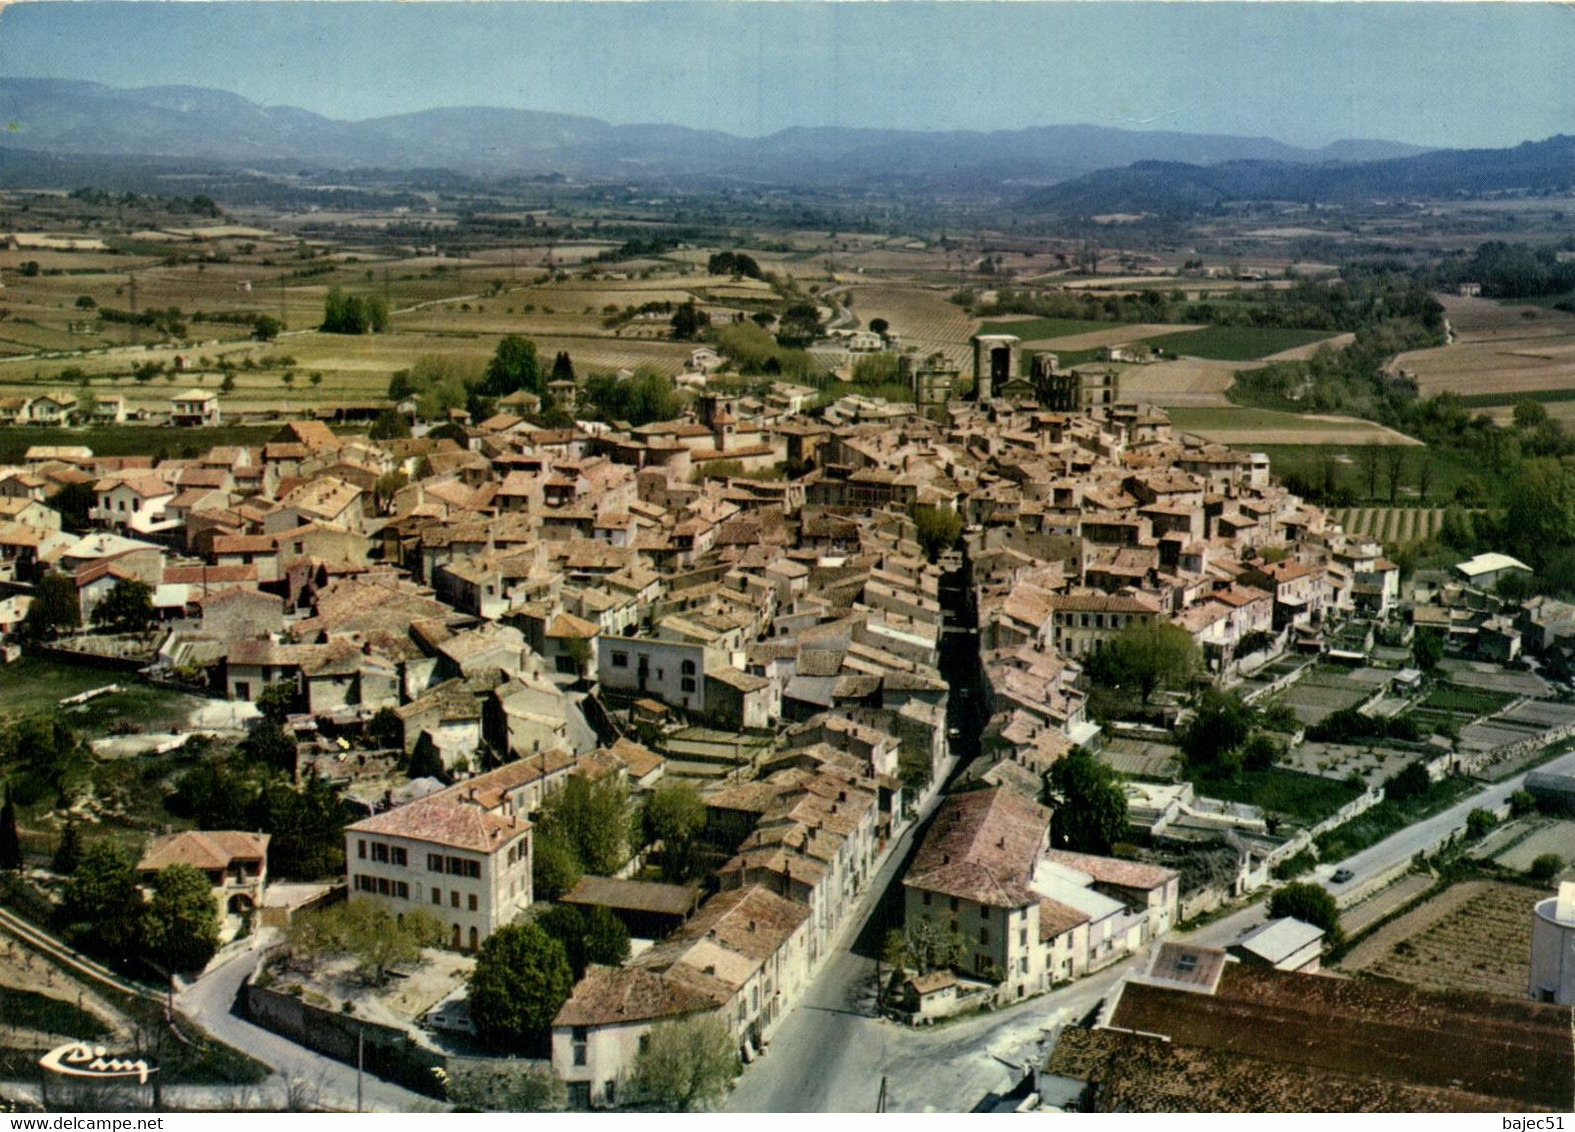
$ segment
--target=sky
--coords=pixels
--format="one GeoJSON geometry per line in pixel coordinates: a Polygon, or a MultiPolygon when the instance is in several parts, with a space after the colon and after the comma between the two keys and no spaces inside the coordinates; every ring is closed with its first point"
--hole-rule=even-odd
{"type": "Polygon", "coordinates": [[[1072,123],[1273,137],[1293,144],[1318,146],[1340,138],[1380,138],[1432,146],[1498,147],[1575,131],[1575,87],[1563,71],[1575,54],[1575,5],[1532,3],[1148,3],[1130,0],[860,2],[688,0],[382,3],[335,0],[104,3],[17,2],[0,10],[0,76],[74,78],[127,87],[178,84],[221,88],[268,105],[294,105],[336,118],[364,119],[441,106],[491,105],[589,115],[616,123],[665,122],[755,136],[796,125],[985,130],[1072,123]]]}

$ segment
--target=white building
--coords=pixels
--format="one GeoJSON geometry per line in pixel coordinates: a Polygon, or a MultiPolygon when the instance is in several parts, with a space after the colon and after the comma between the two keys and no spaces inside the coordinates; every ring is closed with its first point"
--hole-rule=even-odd
{"type": "Polygon", "coordinates": [[[1533,1000],[1575,1006],[1575,882],[1563,882],[1559,888],[1558,895],[1539,902],[1534,909],[1528,994],[1533,1000]]]}

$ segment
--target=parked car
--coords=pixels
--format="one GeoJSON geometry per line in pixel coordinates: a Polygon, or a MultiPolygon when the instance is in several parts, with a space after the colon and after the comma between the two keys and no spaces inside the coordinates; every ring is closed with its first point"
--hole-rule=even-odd
{"type": "Polygon", "coordinates": [[[1332,880],[1334,884],[1344,884],[1350,881],[1354,878],[1354,873],[1349,868],[1340,868],[1333,873],[1332,880]]]}

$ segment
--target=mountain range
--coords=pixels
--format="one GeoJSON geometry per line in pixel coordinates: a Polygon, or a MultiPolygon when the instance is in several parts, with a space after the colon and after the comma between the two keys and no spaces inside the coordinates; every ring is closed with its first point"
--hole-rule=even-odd
{"type": "Polygon", "coordinates": [[[1575,137],[1557,135],[1542,141],[1526,142],[1510,149],[1440,150],[1402,158],[1316,165],[1278,161],[1227,161],[1211,165],[1152,161],[1104,169],[1025,194],[1021,204],[1033,211],[1083,216],[1105,213],[1152,213],[1160,215],[1185,215],[1230,201],[1271,200],[1329,203],[1390,198],[1410,199],[1507,192],[1564,193],[1575,189],[1575,137]]]}
{"type": "Polygon", "coordinates": [[[1124,130],[1088,125],[1052,126],[1006,131],[918,131],[830,127],[792,128],[757,139],[673,125],[615,125],[589,117],[492,107],[441,108],[359,121],[337,120],[295,107],[265,107],[230,92],[198,87],[117,88],[76,80],[0,78],[0,147],[60,156],[159,157],[233,163],[284,161],[324,168],[445,168],[479,174],[695,179],[786,186],[905,185],[941,189],[1016,187],[1029,190],[1140,162],[1156,162],[1208,169],[1226,162],[1318,167],[1407,158],[1427,151],[1395,141],[1349,140],[1318,149],[1302,149],[1267,138],[1124,130]]]}

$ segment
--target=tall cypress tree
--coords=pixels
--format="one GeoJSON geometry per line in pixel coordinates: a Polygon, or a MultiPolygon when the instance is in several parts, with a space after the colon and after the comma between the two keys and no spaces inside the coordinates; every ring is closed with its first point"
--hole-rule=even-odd
{"type": "Polygon", "coordinates": [[[4,802],[0,807],[0,869],[9,870],[19,870],[22,865],[22,854],[16,819],[16,813],[9,786],[7,786],[4,802]]]}

